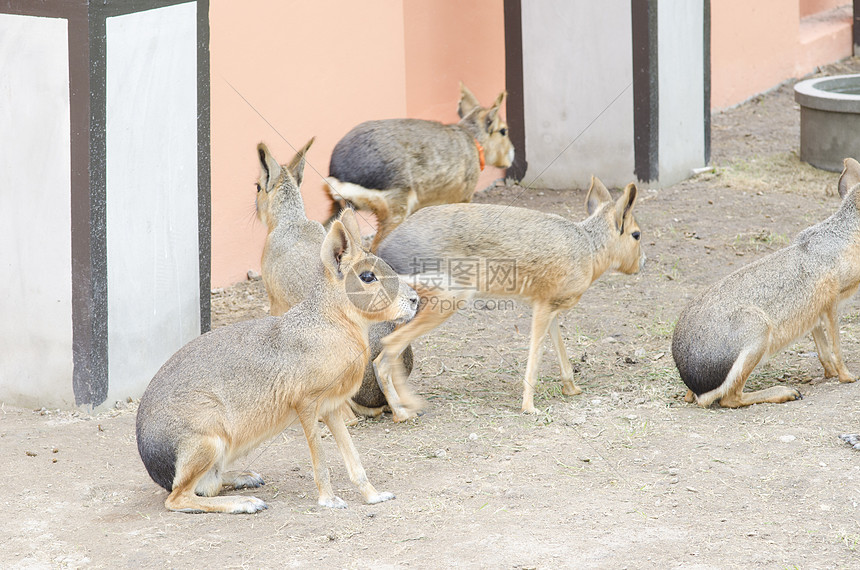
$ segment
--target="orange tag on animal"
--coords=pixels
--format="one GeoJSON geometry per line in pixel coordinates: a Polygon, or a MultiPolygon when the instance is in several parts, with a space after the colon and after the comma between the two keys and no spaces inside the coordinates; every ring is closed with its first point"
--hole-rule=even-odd
{"type": "Polygon", "coordinates": [[[485,160],[484,149],[482,145],[475,138],[474,140],[475,144],[478,151],[479,158],[480,170],[483,171],[485,167],[485,160]]]}

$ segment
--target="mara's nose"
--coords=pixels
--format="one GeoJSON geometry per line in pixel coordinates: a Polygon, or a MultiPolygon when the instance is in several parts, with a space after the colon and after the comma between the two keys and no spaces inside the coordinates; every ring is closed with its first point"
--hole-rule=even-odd
{"type": "Polygon", "coordinates": [[[419,303],[419,298],[417,293],[413,289],[408,297],[409,304],[412,310],[417,310],[419,303]]]}

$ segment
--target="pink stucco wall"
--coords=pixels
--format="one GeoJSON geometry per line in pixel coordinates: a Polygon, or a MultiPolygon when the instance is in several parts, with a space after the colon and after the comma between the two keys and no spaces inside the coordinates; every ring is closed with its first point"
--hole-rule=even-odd
{"type": "Polygon", "coordinates": [[[303,188],[308,216],[321,220],[327,211],[321,179],[328,173],[328,158],[335,143],[353,125],[368,116],[401,116],[406,113],[405,92],[402,3],[383,0],[369,0],[358,3],[329,0],[284,3],[267,0],[212,0],[210,7],[211,45],[212,235],[212,285],[223,286],[244,279],[248,268],[258,270],[265,230],[254,218],[255,181],[259,171],[255,145],[264,140],[278,160],[285,163],[312,135],[318,138],[309,153],[303,188]]]}
{"type": "Polygon", "coordinates": [[[799,0],[799,15],[801,18],[816,14],[825,11],[830,10],[849,3],[844,0],[799,0]]]}
{"type": "Polygon", "coordinates": [[[797,0],[712,0],[711,5],[711,59],[712,108],[719,109],[738,103],[777,84],[793,74],[795,45],[798,29],[797,0]]]}
{"type": "MultiPolygon", "coordinates": [[[[465,3],[460,0],[408,0],[404,3],[407,116],[451,123],[458,121],[456,110],[459,94],[459,81],[463,82],[485,106],[490,105],[505,87],[505,60],[503,2],[499,0],[475,0],[465,3]]],[[[476,185],[479,191],[504,175],[504,170],[487,165],[476,185]]],[[[502,117],[506,116],[503,104],[502,117]]]]}
{"type": "Polygon", "coordinates": [[[505,51],[504,46],[504,21],[501,0],[474,0],[468,3],[468,10],[464,10],[464,3],[458,0],[409,0],[404,3],[405,29],[407,111],[411,117],[439,120],[446,122],[456,122],[457,85],[462,80],[484,104],[489,104],[504,88],[505,51]]]}
{"type": "MultiPolygon", "coordinates": [[[[460,79],[487,105],[504,89],[505,77],[503,0],[362,0],[316,0],[312,2],[282,2],[275,0],[211,0],[212,206],[212,285],[218,288],[244,279],[248,269],[258,270],[265,232],[254,216],[255,180],[259,170],[254,146],[263,140],[283,163],[311,136],[318,137],[309,154],[303,191],[309,217],[320,220],[326,217],[328,202],[322,186],[333,146],[349,129],[364,120],[405,116],[454,122],[460,79]]],[[[844,0],[711,0],[711,98],[713,110],[729,107],[789,79],[851,54],[852,47],[849,11],[821,20],[821,13],[849,3],[844,0]]],[[[477,186],[480,190],[504,173],[488,166],[477,186]]]]}
{"type": "MultiPolygon", "coordinates": [[[[259,170],[255,147],[262,140],[282,163],[287,161],[312,135],[318,138],[309,153],[302,190],[309,218],[323,220],[329,205],[322,186],[334,144],[351,128],[364,120],[410,116],[454,122],[459,82],[462,78],[483,102],[490,102],[504,87],[503,0],[482,0],[466,3],[455,0],[316,0],[312,2],[282,2],[274,0],[210,1],[212,184],[212,286],[218,288],[244,279],[248,269],[258,270],[265,232],[254,216],[255,183],[259,170]]],[[[479,185],[500,174],[487,171],[479,185]]]]}
{"type": "Polygon", "coordinates": [[[815,67],[852,55],[850,3],[842,0],[711,0],[711,100],[713,109],[721,109],[737,104],[790,78],[800,77],[813,71],[815,67]],[[846,9],[833,11],[841,5],[846,9]]]}

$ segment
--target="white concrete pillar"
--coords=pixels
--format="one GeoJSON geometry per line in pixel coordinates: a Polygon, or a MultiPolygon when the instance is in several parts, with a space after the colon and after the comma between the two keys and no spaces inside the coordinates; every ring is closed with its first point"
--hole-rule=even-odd
{"type": "Polygon", "coordinates": [[[91,407],[140,395],[158,368],[177,349],[209,327],[209,111],[208,0],[87,0],[82,2],[7,0],[0,12],[0,154],[0,264],[7,294],[0,296],[0,401],[32,407],[91,407]]]}

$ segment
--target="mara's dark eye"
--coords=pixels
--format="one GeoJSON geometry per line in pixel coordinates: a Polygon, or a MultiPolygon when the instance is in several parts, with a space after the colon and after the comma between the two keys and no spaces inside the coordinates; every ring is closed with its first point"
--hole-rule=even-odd
{"type": "Polygon", "coordinates": [[[502,136],[507,136],[507,128],[501,128],[499,131],[499,132],[501,135],[502,136]]]}
{"type": "Polygon", "coordinates": [[[372,271],[363,271],[359,276],[360,280],[365,283],[369,284],[375,282],[377,279],[375,275],[372,271]]]}
{"type": "Polygon", "coordinates": [[[639,240],[641,236],[640,231],[634,231],[631,235],[635,240],[639,240]]]}
{"type": "Polygon", "coordinates": [[[258,183],[255,184],[258,193],[259,192],[262,190],[262,189],[260,184],[258,183]]]}

